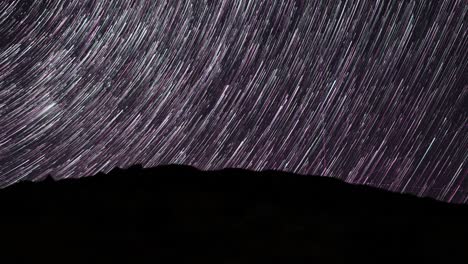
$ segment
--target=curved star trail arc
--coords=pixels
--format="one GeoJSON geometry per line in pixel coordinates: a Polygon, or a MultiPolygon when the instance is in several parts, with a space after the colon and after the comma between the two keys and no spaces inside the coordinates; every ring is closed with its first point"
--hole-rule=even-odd
{"type": "Polygon", "coordinates": [[[25,179],[38,179],[50,174],[58,178],[78,177],[138,163],[148,166],[172,163],[193,165],[202,169],[237,167],[258,170],[273,169],[338,177],[352,183],[363,184],[455,202],[467,202],[468,149],[467,102],[468,34],[466,1],[375,1],[371,0],[341,1],[245,1],[145,1],[141,0],[21,1],[0,1],[0,167],[1,187],[25,179]]]}

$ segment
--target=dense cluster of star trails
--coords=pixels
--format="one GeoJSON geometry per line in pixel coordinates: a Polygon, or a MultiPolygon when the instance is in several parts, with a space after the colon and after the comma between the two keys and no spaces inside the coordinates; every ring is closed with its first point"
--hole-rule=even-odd
{"type": "Polygon", "coordinates": [[[93,0],[21,1],[0,1],[0,183],[5,186],[24,179],[35,180],[50,174],[58,178],[78,177],[139,163],[147,167],[171,163],[192,165],[202,169],[234,167],[258,170],[273,169],[299,173],[337,177],[351,183],[372,185],[390,190],[437,198],[444,201],[465,203],[468,199],[468,22],[467,18],[468,2],[464,0],[425,1],[395,0],[318,1],[286,0],[225,0],[213,1],[93,0]]]}

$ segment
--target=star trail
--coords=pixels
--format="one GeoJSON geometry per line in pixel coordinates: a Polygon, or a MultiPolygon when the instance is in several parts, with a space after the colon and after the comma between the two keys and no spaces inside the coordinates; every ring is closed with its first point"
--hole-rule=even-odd
{"type": "Polygon", "coordinates": [[[352,1],[234,0],[204,1],[98,0],[14,1],[0,1],[0,186],[7,186],[18,181],[40,179],[50,174],[57,178],[80,177],[140,163],[147,167],[171,163],[192,165],[205,170],[233,167],[257,170],[272,169],[298,173],[336,177],[355,184],[365,184],[393,191],[411,193],[450,202],[464,203],[468,202],[468,31],[467,20],[468,2],[464,0],[418,1],[358,0],[352,1]]]}

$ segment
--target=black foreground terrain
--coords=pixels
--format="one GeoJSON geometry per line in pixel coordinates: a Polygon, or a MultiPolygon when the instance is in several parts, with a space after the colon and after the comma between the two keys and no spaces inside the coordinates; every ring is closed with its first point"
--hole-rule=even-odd
{"type": "Polygon", "coordinates": [[[327,177],[305,176],[273,171],[257,172],[234,169],[204,172],[187,166],[170,165],[147,169],[136,166],[126,169],[115,169],[107,175],[99,174],[93,177],[55,181],[50,178],[38,183],[26,182],[16,184],[0,191],[2,257],[13,257],[12,261],[2,263],[45,263],[44,261],[66,263],[123,263],[287,263],[468,263],[468,206],[443,203],[431,199],[393,193],[368,187],[352,185],[327,177]]]}

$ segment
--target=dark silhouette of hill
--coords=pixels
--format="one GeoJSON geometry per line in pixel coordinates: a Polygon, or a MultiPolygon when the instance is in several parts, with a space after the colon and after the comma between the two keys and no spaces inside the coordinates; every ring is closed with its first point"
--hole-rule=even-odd
{"type": "Polygon", "coordinates": [[[417,263],[463,263],[468,261],[468,206],[443,203],[430,199],[380,190],[369,187],[352,185],[327,177],[304,176],[274,171],[257,172],[235,169],[205,172],[186,166],[171,165],[147,169],[136,166],[126,169],[115,169],[107,175],[99,174],[93,177],[55,181],[50,178],[38,183],[24,182],[0,190],[1,224],[2,256],[13,255],[16,259],[12,263],[40,263],[54,260],[62,263],[115,262],[137,263],[159,261],[174,263],[417,263]],[[463,262],[454,262],[459,257],[463,258],[463,262]]]}

